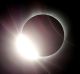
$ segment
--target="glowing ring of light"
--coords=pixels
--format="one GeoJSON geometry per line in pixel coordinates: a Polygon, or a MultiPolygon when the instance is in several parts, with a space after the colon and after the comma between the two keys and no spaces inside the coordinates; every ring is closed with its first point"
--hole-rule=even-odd
{"type": "Polygon", "coordinates": [[[23,24],[21,28],[21,32],[22,32],[26,22],[31,19],[31,18],[36,16],[39,15],[47,15],[52,17],[58,20],[58,21],[61,25],[63,29],[64,33],[64,37],[63,42],[60,48],[54,53],[48,56],[42,57],[43,56],[39,57],[42,59],[51,57],[58,54],[61,50],[65,44],[65,42],[67,35],[67,28],[63,19],[58,16],[61,16],[57,13],[45,12],[38,12],[33,14],[32,14],[27,18],[26,19],[23,24]]]}

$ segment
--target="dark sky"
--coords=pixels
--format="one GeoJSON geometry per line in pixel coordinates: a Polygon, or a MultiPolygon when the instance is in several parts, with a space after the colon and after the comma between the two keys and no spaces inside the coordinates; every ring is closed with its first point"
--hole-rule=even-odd
{"type": "MultiPolygon", "coordinates": [[[[68,73],[73,74],[71,73],[77,74],[78,70],[79,58],[79,51],[78,53],[79,49],[77,48],[78,46],[78,42],[77,44],[76,40],[79,34],[78,25],[79,27],[79,6],[77,0],[76,2],[72,1],[70,1],[66,0],[68,1],[63,0],[65,1],[51,0],[44,0],[46,1],[42,0],[42,1],[37,0],[23,1],[24,0],[20,1],[16,0],[17,1],[6,1],[2,0],[1,2],[0,0],[0,74],[24,74],[22,73],[26,74],[30,74],[27,72],[23,72],[16,68],[16,70],[10,70],[10,71],[6,69],[5,70],[4,63],[6,63],[5,59],[7,59],[3,56],[5,55],[4,52],[5,47],[6,49],[6,44],[4,40],[3,41],[4,37],[2,36],[5,36],[9,38],[8,36],[10,35],[8,34],[3,26],[3,25],[6,21],[8,24],[9,19],[10,20],[9,16],[10,12],[12,16],[12,13],[14,17],[16,22],[17,23],[19,24],[22,19],[21,17],[23,16],[24,17],[23,19],[31,13],[31,10],[32,12],[34,7],[35,11],[37,10],[35,9],[39,9],[43,11],[44,11],[44,9],[48,11],[58,11],[65,16],[63,19],[65,18],[65,22],[66,20],[69,24],[68,25],[69,29],[68,36],[67,40],[69,44],[66,45],[68,46],[63,47],[66,49],[64,53],[64,51],[61,52],[63,53],[62,56],[60,52],[59,56],[60,54],[61,56],[58,58],[54,59],[54,60],[58,61],[58,64],[56,65],[61,64],[60,67],[61,68],[63,69],[58,69],[54,67],[50,66],[52,65],[47,65],[47,63],[44,63],[49,71],[50,71],[50,74],[70,74],[68,73]],[[64,63],[65,61],[66,58],[68,62],[64,63]],[[23,15],[20,15],[21,14],[23,15]],[[18,16],[20,17],[17,17],[18,16]],[[6,20],[7,18],[7,21],[6,20]]],[[[42,70],[43,69],[39,67],[40,70],[38,71],[41,72],[36,74],[47,74],[47,72],[45,72],[42,70]]],[[[53,58],[52,60],[51,58],[50,61],[52,61],[54,64],[53,58]]],[[[9,26],[9,23],[8,26],[9,28],[12,27],[14,26],[9,26]]],[[[12,30],[14,29],[13,27],[12,30]]],[[[33,74],[32,72],[31,74],[33,74]]],[[[11,36],[10,37],[11,39],[11,36]]]]}

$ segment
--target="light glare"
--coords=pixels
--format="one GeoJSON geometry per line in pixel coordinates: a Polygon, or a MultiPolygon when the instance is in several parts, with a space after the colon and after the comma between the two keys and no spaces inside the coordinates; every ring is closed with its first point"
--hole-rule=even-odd
{"type": "Polygon", "coordinates": [[[39,59],[39,54],[36,47],[30,39],[29,37],[22,34],[19,34],[16,38],[16,45],[17,51],[20,55],[22,57],[29,60],[35,60],[39,59]]]}

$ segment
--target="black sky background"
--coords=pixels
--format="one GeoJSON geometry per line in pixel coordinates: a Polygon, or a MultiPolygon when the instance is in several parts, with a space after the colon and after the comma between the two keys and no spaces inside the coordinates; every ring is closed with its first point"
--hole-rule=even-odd
{"type": "MultiPolygon", "coordinates": [[[[71,26],[69,26],[70,28],[68,41],[70,41],[73,45],[72,49],[73,51],[72,59],[71,60],[67,65],[67,66],[64,70],[66,71],[60,73],[63,74],[74,74],[72,73],[76,74],[80,74],[78,73],[79,69],[78,66],[79,68],[79,61],[80,63],[79,58],[80,58],[79,55],[80,53],[77,51],[79,51],[78,44],[77,40],[80,33],[79,30],[79,18],[80,20],[79,16],[80,12],[79,14],[80,7],[79,9],[79,3],[76,1],[67,1],[69,0],[65,1],[66,0],[63,1],[59,0],[61,1],[55,0],[44,0],[46,1],[42,0],[44,1],[34,0],[26,1],[28,0],[24,1],[17,1],[19,0],[13,1],[8,1],[2,0],[4,1],[0,1],[0,22],[3,18],[4,20],[4,18],[7,14],[7,9],[12,6],[18,7],[22,7],[22,8],[26,7],[27,10],[29,6],[35,4],[33,3],[38,3],[43,5],[47,7],[46,8],[50,10],[55,10],[53,9],[61,11],[64,15],[66,15],[70,23],[69,25],[71,26]]],[[[0,74],[8,74],[6,70],[5,72],[5,70],[2,66],[0,62],[0,74]]],[[[1,37],[2,28],[3,28],[1,24],[0,25],[0,32],[1,30],[0,34],[1,32],[0,37],[1,37]]],[[[0,40],[0,50],[1,48],[1,38],[0,40]]],[[[1,58],[0,60],[1,62],[1,58]]],[[[52,73],[53,74],[53,70],[52,73]]]]}

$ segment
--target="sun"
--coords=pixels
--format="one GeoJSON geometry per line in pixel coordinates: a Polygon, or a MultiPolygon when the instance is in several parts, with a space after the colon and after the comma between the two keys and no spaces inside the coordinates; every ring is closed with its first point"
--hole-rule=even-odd
{"type": "Polygon", "coordinates": [[[40,55],[39,57],[39,53],[37,49],[37,48],[31,39],[27,36],[23,34],[20,34],[16,36],[16,38],[15,43],[17,52],[21,57],[26,59],[29,60],[33,61],[39,59],[40,55]]]}

